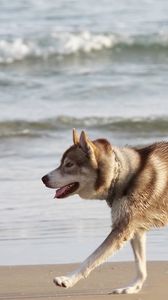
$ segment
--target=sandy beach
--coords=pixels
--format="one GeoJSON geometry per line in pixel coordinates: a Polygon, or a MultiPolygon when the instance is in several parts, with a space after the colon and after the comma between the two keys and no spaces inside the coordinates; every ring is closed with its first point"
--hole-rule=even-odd
{"type": "Polygon", "coordinates": [[[116,300],[124,299],[149,300],[168,299],[168,262],[160,262],[148,262],[148,278],[143,289],[139,294],[129,295],[111,295],[113,288],[125,285],[132,277],[134,272],[133,263],[107,263],[97,269],[85,280],[81,281],[74,287],[70,289],[64,289],[55,286],[52,281],[55,275],[63,275],[72,270],[73,270],[76,265],[71,264],[67,265],[50,265],[28,266],[12,266],[0,267],[0,299],[18,299],[16,300],[27,299],[31,300],[40,299],[46,300],[53,299],[61,300],[68,299],[90,300],[99,299],[118,299],[116,300]]]}

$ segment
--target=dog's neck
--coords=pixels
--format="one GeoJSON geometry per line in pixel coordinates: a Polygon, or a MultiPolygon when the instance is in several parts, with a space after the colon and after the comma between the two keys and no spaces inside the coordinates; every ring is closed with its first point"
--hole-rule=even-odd
{"type": "Polygon", "coordinates": [[[115,160],[114,173],[106,200],[107,203],[109,207],[112,207],[114,200],[122,197],[124,192],[124,191],[129,184],[132,177],[136,172],[139,168],[140,158],[136,150],[132,148],[115,148],[113,151],[115,156],[115,160]]]}
{"type": "Polygon", "coordinates": [[[114,200],[116,196],[116,192],[117,182],[119,181],[121,169],[121,164],[119,158],[117,157],[117,153],[113,150],[114,155],[115,159],[114,174],[113,179],[112,179],[108,194],[106,201],[109,207],[112,207],[113,203],[114,200]]]}

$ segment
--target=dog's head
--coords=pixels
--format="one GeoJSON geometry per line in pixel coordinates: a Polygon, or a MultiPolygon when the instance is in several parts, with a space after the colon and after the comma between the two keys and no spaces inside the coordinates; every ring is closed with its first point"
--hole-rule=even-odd
{"type": "Polygon", "coordinates": [[[73,144],[63,155],[61,161],[60,166],[43,177],[42,180],[45,185],[50,188],[57,189],[55,196],[57,198],[64,198],[74,194],[78,194],[81,198],[90,199],[106,199],[113,175],[114,156],[111,145],[108,141],[104,139],[100,139],[93,141],[90,140],[83,130],[80,136],[80,138],[74,128],[73,133],[73,144]]]}

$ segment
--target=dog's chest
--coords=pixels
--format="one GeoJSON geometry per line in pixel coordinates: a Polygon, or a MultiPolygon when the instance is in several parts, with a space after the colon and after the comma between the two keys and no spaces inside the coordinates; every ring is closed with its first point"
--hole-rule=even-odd
{"type": "Polygon", "coordinates": [[[117,222],[123,218],[124,218],[125,213],[128,212],[128,201],[127,197],[121,197],[123,198],[119,198],[114,200],[112,205],[111,210],[112,223],[113,223],[117,222]]]}

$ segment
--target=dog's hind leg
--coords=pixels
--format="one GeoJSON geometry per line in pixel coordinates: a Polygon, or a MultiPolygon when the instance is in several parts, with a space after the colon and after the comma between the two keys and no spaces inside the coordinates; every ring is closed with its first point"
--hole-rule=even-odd
{"type": "Polygon", "coordinates": [[[133,238],[131,241],[131,243],[133,250],[135,258],[136,269],[137,273],[135,280],[129,285],[126,287],[114,290],[113,293],[120,294],[124,293],[129,294],[131,294],[136,293],[140,291],[142,287],[147,275],[146,268],[146,233],[142,230],[135,233],[133,238]]]}

